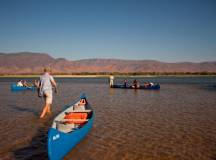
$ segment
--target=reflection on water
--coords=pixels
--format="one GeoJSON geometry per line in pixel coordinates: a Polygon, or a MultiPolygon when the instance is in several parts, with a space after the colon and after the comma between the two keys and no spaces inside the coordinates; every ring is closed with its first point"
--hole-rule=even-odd
{"type": "MultiPolygon", "coordinates": [[[[85,160],[108,160],[112,159],[139,160],[166,160],[170,159],[183,160],[209,160],[216,159],[216,94],[214,86],[216,83],[215,77],[201,77],[171,78],[160,77],[151,79],[155,82],[162,82],[160,91],[140,90],[110,89],[107,84],[107,79],[101,78],[90,78],[82,79],[76,78],[58,79],[60,93],[54,96],[53,113],[42,120],[38,119],[43,103],[36,93],[31,91],[11,93],[8,87],[15,79],[0,79],[0,126],[1,124],[0,135],[2,141],[0,141],[0,159],[20,160],[47,159],[47,152],[46,148],[47,132],[53,118],[63,109],[65,105],[77,98],[80,93],[85,92],[96,113],[95,121],[93,128],[86,138],[71,151],[65,158],[68,160],[74,159],[85,160]]],[[[120,78],[115,80],[120,83],[123,80],[120,78]]],[[[146,81],[146,79],[138,79],[141,81],[146,81]]]]}

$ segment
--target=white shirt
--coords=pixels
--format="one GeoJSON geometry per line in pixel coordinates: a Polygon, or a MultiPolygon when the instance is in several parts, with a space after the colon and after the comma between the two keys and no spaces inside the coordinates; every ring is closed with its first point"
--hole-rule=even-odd
{"type": "Polygon", "coordinates": [[[20,80],[18,83],[17,81],[17,86],[23,86],[22,82],[20,80]]]}
{"type": "Polygon", "coordinates": [[[41,82],[40,86],[41,84],[40,88],[43,93],[46,89],[47,92],[47,90],[52,92],[52,86],[51,81],[54,81],[53,77],[50,75],[48,74],[50,73],[46,73],[40,77],[40,84],[41,82]]]}

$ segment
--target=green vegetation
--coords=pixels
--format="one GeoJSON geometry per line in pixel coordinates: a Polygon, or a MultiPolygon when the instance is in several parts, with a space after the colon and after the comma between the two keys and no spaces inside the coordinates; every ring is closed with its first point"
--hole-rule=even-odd
{"type": "Polygon", "coordinates": [[[11,76],[11,78],[16,77],[14,78],[22,77],[31,78],[38,77],[41,75],[31,74],[32,75],[28,74],[24,74],[20,75],[19,73],[19,75],[15,74],[0,74],[0,77],[6,77],[10,78],[11,76]]]}
{"type": "Polygon", "coordinates": [[[148,75],[153,76],[170,75],[216,75],[216,72],[131,72],[127,73],[117,72],[87,72],[75,73],[76,72],[68,74],[62,73],[55,73],[55,75],[106,75],[104,76],[109,75],[116,75],[131,76],[148,75]]]}

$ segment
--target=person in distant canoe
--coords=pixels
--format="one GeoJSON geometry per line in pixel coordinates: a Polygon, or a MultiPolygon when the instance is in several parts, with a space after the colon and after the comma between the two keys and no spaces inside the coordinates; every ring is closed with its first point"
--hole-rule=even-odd
{"type": "Polygon", "coordinates": [[[136,79],[133,81],[133,88],[137,88],[138,87],[138,83],[136,79]]]}
{"type": "Polygon", "coordinates": [[[144,85],[145,88],[147,88],[151,85],[150,84],[149,82],[145,82],[144,85]]]}
{"type": "Polygon", "coordinates": [[[110,86],[111,88],[114,84],[114,76],[110,76],[110,86]]]}
{"type": "Polygon", "coordinates": [[[37,80],[34,80],[33,86],[39,89],[39,83],[41,83],[37,80]]]}
{"type": "Polygon", "coordinates": [[[57,85],[53,77],[53,76],[50,75],[50,70],[48,68],[44,68],[44,73],[40,78],[39,85],[38,83],[39,91],[39,96],[43,96],[45,100],[45,104],[43,108],[42,112],[40,116],[40,118],[42,118],[47,114],[45,113],[49,113],[52,111],[50,110],[53,98],[52,91],[52,87],[56,88],[55,89],[56,94],[57,92],[57,85]]]}
{"type": "Polygon", "coordinates": [[[24,87],[29,87],[29,85],[28,85],[26,80],[23,80],[22,83],[24,87]]]}
{"type": "Polygon", "coordinates": [[[22,80],[20,80],[17,82],[17,86],[18,86],[22,87],[23,85],[22,80]]]}
{"type": "Polygon", "coordinates": [[[127,87],[127,83],[128,83],[126,79],[124,81],[124,87],[126,88],[127,87]]]}

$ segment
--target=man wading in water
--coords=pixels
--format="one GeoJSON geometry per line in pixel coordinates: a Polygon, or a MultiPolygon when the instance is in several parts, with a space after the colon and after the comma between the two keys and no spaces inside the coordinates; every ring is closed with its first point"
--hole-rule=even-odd
{"type": "Polygon", "coordinates": [[[44,68],[44,73],[40,78],[39,84],[37,84],[39,91],[38,96],[41,97],[43,96],[45,100],[45,104],[43,108],[43,110],[40,116],[40,118],[43,118],[44,117],[46,113],[50,113],[51,111],[50,109],[52,102],[53,97],[52,92],[52,87],[56,88],[55,89],[55,93],[57,93],[57,85],[53,77],[49,74],[49,70],[48,68],[44,68]]]}

